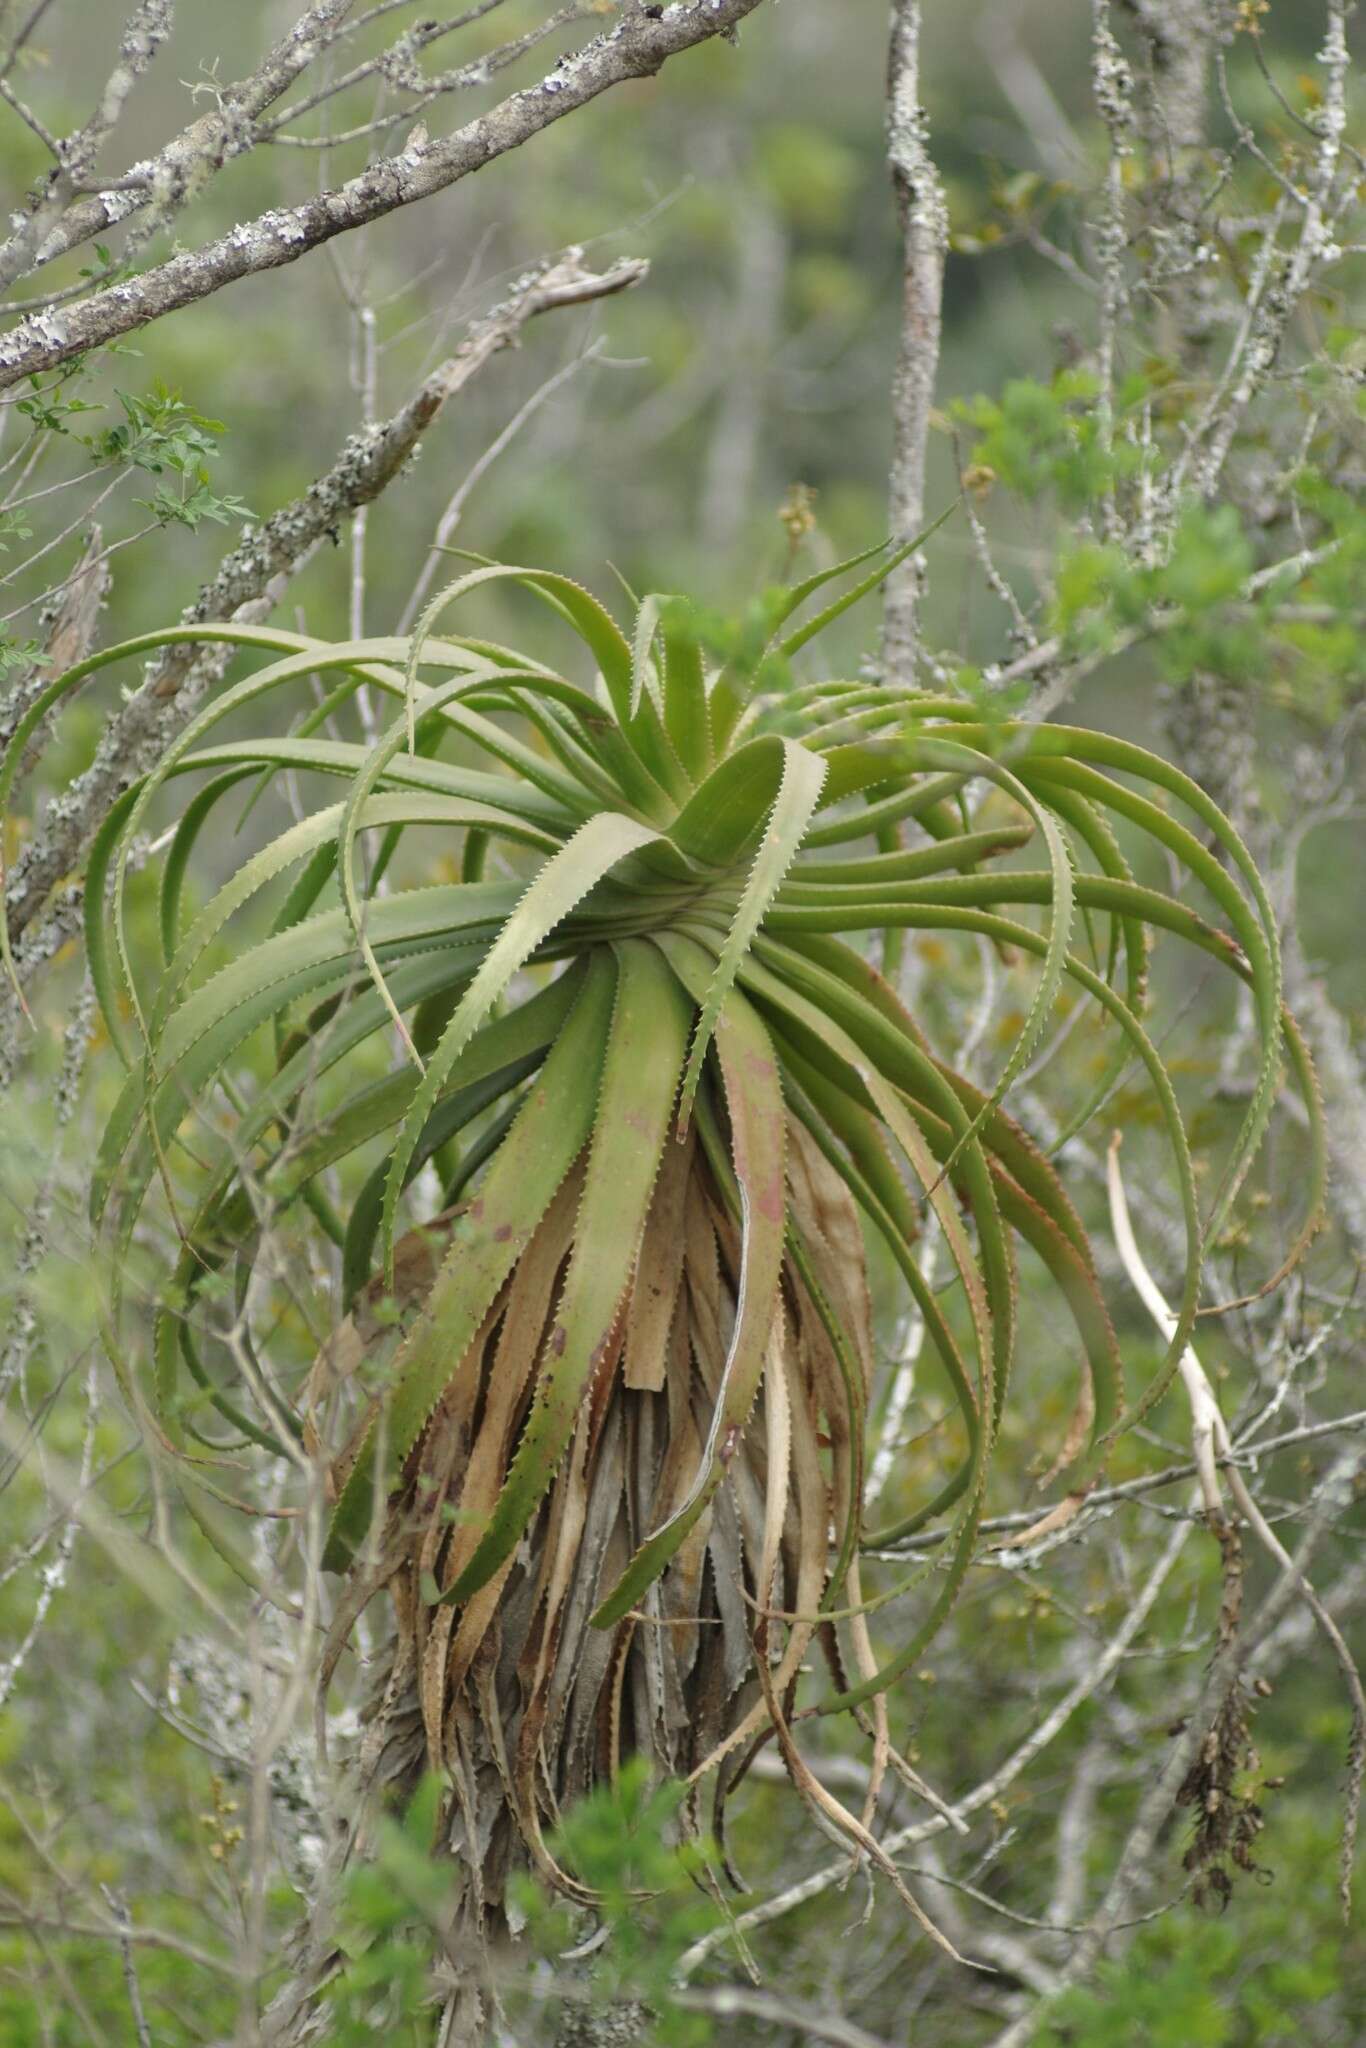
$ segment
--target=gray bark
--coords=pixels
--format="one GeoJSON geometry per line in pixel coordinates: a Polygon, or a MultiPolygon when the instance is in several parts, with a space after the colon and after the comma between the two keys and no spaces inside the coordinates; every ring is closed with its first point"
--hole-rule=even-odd
{"type": "MultiPolygon", "coordinates": [[[[444,406],[494,354],[513,343],[527,321],[548,310],[586,302],[634,286],[647,272],[643,261],[627,258],[603,274],[585,270],[575,250],[553,265],[541,265],[521,279],[507,299],[468,334],[458,350],[433,373],[397,413],[349,438],[331,468],[301,496],[249,531],[183,615],[186,624],[260,618],[273,607],[280,583],[357,508],[374,500],[401,471],[444,406]]],[[[71,873],[114,798],[142,773],[225,669],[231,649],[173,646],[152,663],[141,688],[107,724],[93,764],[48,809],[40,832],[17,865],[7,893],[12,939],[23,936],[58,881],[71,873]]],[[[39,949],[32,965],[48,957],[39,949]]]]}
{"type": "MultiPolygon", "coordinates": [[[[947,212],[943,189],[928,148],[928,126],[920,94],[920,0],[894,0],[888,61],[887,146],[902,235],[903,258],[900,343],[892,383],[892,456],[890,480],[890,530],[896,540],[910,539],[924,524],[925,465],[940,346],[942,285],[947,242],[947,212]]],[[[923,574],[922,563],[913,555],[889,577],[886,588],[882,654],[883,673],[888,681],[911,684],[918,642],[917,619],[923,574]]]]}
{"type": "Polygon", "coordinates": [[[537,85],[516,93],[448,136],[432,141],[417,129],[402,152],[381,158],[358,175],[294,207],[274,208],[203,247],[174,257],[130,282],[113,284],[74,304],[38,311],[0,338],[0,390],[97,348],[214,293],[242,277],[291,264],[315,247],[441,191],[504,155],[614,86],[655,75],[669,58],[717,36],[731,34],[762,0],[693,0],[665,8],[659,19],[634,11],[565,60],[537,85]]]}

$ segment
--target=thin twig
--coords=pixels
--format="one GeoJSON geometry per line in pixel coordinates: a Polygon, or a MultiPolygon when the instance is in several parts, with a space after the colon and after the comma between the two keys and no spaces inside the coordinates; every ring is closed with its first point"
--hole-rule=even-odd
{"type": "Polygon", "coordinates": [[[105,1884],[101,1889],[117,1930],[125,1984],[139,2048],[152,2048],[152,2037],[143,2006],[133,1947],[131,1915],[125,1900],[105,1884]]]}

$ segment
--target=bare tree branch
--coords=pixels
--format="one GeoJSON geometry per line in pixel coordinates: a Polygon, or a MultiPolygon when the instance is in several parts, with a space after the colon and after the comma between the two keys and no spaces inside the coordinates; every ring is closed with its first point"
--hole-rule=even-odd
{"type": "MultiPolygon", "coordinates": [[[[956,1802],[952,1811],[965,1819],[986,1810],[1060,1732],[1079,1708],[1108,1682],[1146,1622],[1189,1537],[1191,1524],[1176,1527],[1144,1584],[1135,1592],[1124,1619],[1074,1684],[993,1774],[956,1802]]],[[[848,1878],[849,1861],[846,1855],[737,1916],[733,1927],[743,1933],[776,1919],[848,1878]]],[[[900,1829],[884,1839],[883,1848],[891,1856],[942,1833],[951,1823],[950,1816],[937,1813],[900,1829]]],[[[680,1959],[678,1977],[685,1983],[704,1959],[731,1939],[732,1928],[722,1927],[702,1936],[680,1959]]]]}
{"type": "MultiPolygon", "coordinates": [[[[30,261],[2,272],[6,281],[60,257],[156,201],[163,205],[174,197],[181,203],[252,141],[252,124],[282,96],[327,45],[355,0],[316,0],[267,54],[251,77],[224,88],[212,111],[198,118],[153,158],[138,162],[130,173],[60,208],[48,207],[50,226],[40,242],[24,229],[30,261]]],[[[94,165],[90,151],[84,151],[78,169],[86,175],[94,165]]],[[[73,176],[67,192],[76,189],[73,176]]]]}
{"type": "Polygon", "coordinates": [[[84,126],[61,142],[52,144],[59,161],[35,193],[28,211],[0,251],[0,288],[26,273],[51,228],[93,168],[101,148],[121,118],[128,99],[138,79],[145,73],[171,30],[174,0],[139,0],[125,27],[115,65],[107,80],[96,109],[84,126]]]}
{"type": "MultiPolygon", "coordinates": [[[[471,330],[455,353],[431,375],[397,413],[349,438],[331,468],[302,495],[244,536],[182,617],[187,625],[264,616],[277,600],[282,580],[296,571],[323,540],[334,537],[342,519],[377,498],[402,469],[447,402],[498,352],[513,344],[527,321],[549,310],[583,304],[632,287],[646,275],[647,264],[627,258],[601,274],[584,269],[578,249],[526,273],[502,304],[471,330]]],[[[172,648],[151,665],[138,693],[108,722],[91,767],[47,809],[41,835],[18,862],[9,893],[10,930],[19,938],[57,883],[78,864],[82,851],[114,797],[142,772],[147,760],[189,716],[194,704],[222,673],[230,651],[217,646],[197,652],[189,645],[172,648]]]]}
{"type": "Polygon", "coordinates": [[[591,0],[565,6],[491,52],[440,73],[425,73],[418,62],[419,53],[439,40],[503,4],[505,0],[482,0],[482,4],[449,21],[418,23],[385,52],[357,66],[341,78],[326,84],[257,128],[257,140],[299,148],[332,149],[341,143],[360,140],[414,120],[414,116],[435,100],[455,92],[489,84],[496,75],[563,28],[601,14],[605,9],[591,0]],[[284,132],[293,123],[350,88],[375,75],[407,96],[403,104],[332,135],[298,136],[284,132]]]}
{"type": "Polygon", "coordinates": [[[116,1924],[125,1985],[139,2048],[152,2048],[152,2037],[143,2004],[134,1953],[132,1918],[126,1900],[106,1885],[101,1887],[110,1913],[116,1924]]]}
{"type": "Polygon", "coordinates": [[[720,2018],[745,2017],[796,2030],[806,2041],[832,2044],[832,2048],[892,2048],[890,2044],[840,2014],[818,2010],[807,2003],[737,1986],[718,1986],[704,1990],[680,1992],[675,1999],[678,2005],[720,2018]]]}
{"type": "MultiPolygon", "coordinates": [[[[940,344],[942,284],[947,243],[947,211],[943,188],[928,149],[928,125],[920,93],[920,0],[893,0],[888,66],[887,145],[902,232],[903,260],[900,345],[892,384],[893,448],[890,482],[890,528],[894,538],[909,539],[924,525],[925,463],[940,344]]],[[[882,654],[884,675],[909,685],[917,648],[917,614],[923,570],[914,556],[894,571],[887,581],[882,654]]]]}
{"type": "Polygon", "coordinates": [[[1055,1996],[1087,1977],[1102,1954],[1107,1940],[1147,1880],[1149,1864],[1184,1778],[1201,1749],[1220,1706],[1255,1661],[1280,1617],[1302,1592],[1307,1564],[1316,1544],[1341,1515],[1361,1466],[1360,1453],[1348,1449],[1341,1455],[1322,1483],[1315,1509],[1295,1558],[1289,1559],[1255,1617],[1212,1661],[1196,1706],[1143,1799],[1103,1901],[1074,1950],[1051,1998],[1036,2004],[995,2039],[990,2048],[1024,2048],[1046,2017],[1055,1996]]]}
{"type": "Polygon", "coordinates": [[[315,247],[452,186],[618,84],[652,76],[674,55],[734,30],[761,0],[690,0],[654,14],[634,11],[560,63],[537,85],[514,94],[449,137],[434,141],[416,133],[401,153],[378,160],[357,176],[293,208],[275,208],[199,249],[177,256],[131,282],[113,284],[74,306],[36,313],[0,338],[0,390],[215,293],[240,278],[292,263],[315,247]]]}

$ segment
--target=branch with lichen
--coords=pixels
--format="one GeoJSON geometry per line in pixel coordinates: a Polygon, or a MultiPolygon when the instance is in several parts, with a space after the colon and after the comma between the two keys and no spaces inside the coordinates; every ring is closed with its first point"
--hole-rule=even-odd
{"type": "MultiPolygon", "coordinates": [[[[924,526],[925,467],[938,364],[944,263],[948,244],[948,215],[943,188],[929,148],[928,123],[922,102],[920,74],[921,7],[918,0],[894,0],[888,61],[886,133],[888,154],[901,229],[902,261],[900,338],[892,385],[892,456],[890,478],[890,531],[898,540],[912,536],[924,526]]],[[[887,578],[881,667],[888,680],[911,683],[918,646],[917,621],[923,566],[913,555],[887,578]]]]}
{"type": "MultiPolygon", "coordinates": [[[[445,406],[497,353],[513,345],[527,322],[549,311],[586,304],[637,285],[648,271],[643,259],[624,259],[602,273],[586,268],[576,248],[527,272],[489,315],[470,329],[462,343],[394,415],[349,437],[331,467],[301,496],[246,533],[181,617],[184,624],[258,620],[275,607],[287,581],[351,514],[373,501],[401,474],[445,406]]],[[[59,947],[76,912],[64,897],[50,947],[43,941],[44,925],[32,933],[33,944],[22,945],[55,887],[72,873],[113,799],[141,775],[224,672],[230,649],[176,645],[150,664],[139,689],[105,725],[93,763],[45,810],[41,832],[16,863],[6,896],[17,969],[32,974],[59,947]]]]}
{"type": "MultiPolygon", "coordinates": [[[[677,0],[665,9],[626,12],[614,25],[559,61],[540,82],[511,96],[446,137],[432,138],[419,126],[400,152],[378,158],[357,175],[294,206],[275,207],[197,248],[189,249],[132,279],[107,284],[70,304],[44,306],[0,336],[0,390],[102,347],[251,275],[292,264],[309,251],[453,186],[618,85],[654,76],[672,57],[718,37],[729,37],[762,0],[677,0]]],[[[197,143],[185,179],[213,169],[231,141],[217,130],[213,149],[197,143]]],[[[337,14],[341,0],[308,11],[309,15],[337,14]]]]}

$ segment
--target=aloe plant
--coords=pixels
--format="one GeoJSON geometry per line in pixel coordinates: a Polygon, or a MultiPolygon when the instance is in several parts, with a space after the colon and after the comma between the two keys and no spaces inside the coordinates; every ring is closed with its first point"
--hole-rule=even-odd
{"type": "Polygon", "coordinates": [[[109,1036],[127,1066],[93,1174],[92,1215],[110,1259],[110,1356],[210,1525],[249,1446],[326,1468],[331,1516],[320,1563],[349,1581],[328,1656],[382,1588],[395,1612],[389,1696],[413,1778],[429,1763],[451,1772],[447,1837],[470,1851],[478,1899],[492,1907],[517,1859],[574,1891],[543,1842],[557,1807],[639,1752],[673,1775],[717,1773],[718,1799],[773,1730],[803,1791],[866,1846],[866,1835],[803,1770],[789,1727],[813,1643],[830,1666],[818,1708],[857,1716],[888,1763],[886,1698],[951,1611],[971,1562],[1016,1352],[1016,1241],[1036,1253],[1076,1328],[1079,1394],[1057,1462],[1075,1499],[1167,1385],[1199,1313],[1203,1249],[1229,1218],[1289,1062],[1310,1113],[1314,1155],[1303,1240],[1317,1213],[1322,1175],[1313,1077],[1281,1001],[1276,929],[1260,879],[1230,824],[1176,766],[1086,728],[1020,723],[971,698],[793,676],[797,653],[900,558],[883,548],[769,597],[762,644],[712,665],[682,601],[647,597],[628,628],[565,577],[483,563],[458,576],[409,637],[331,643],[259,626],[172,628],[107,651],[55,682],[14,735],[0,779],[2,809],[31,732],[91,670],[181,638],[238,642],[259,664],[205,707],[108,817],[87,864],[87,954],[109,1036]],[[1185,1233],[1185,1273],[1166,1358],[1145,1385],[1128,1387],[1087,1237],[1052,1162],[1004,1106],[1064,988],[1108,1020],[1114,1056],[1075,1107],[1077,1127],[1136,1066],[1161,1119],[1185,1233]],[[1246,1115],[1203,1213],[1176,1090],[1142,1018],[1153,932],[1209,955],[1249,986],[1261,1052],[1246,1115]],[[961,1417],[965,1459],[896,1526],[868,1529],[861,1504],[875,1350],[864,1247],[878,1241],[920,1315],[961,1417]],[[1038,963],[1029,1011],[987,1092],[937,1057],[887,972],[906,932],[968,934],[1038,963]],[[308,1371],[253,1348],[253,1279],[270,1236],[294,1217],[332,1256],[337,1325],[308,1371]],[[336,793],[247,857],[195,915],[183,908],[186,877],[233,795],[251,800],[286,769],[336,793]],[[512,581],[577,640],[575,675],[450,627],[464,599],[512,581]],[[160,961],[132,941],[127,879],[155,800],[180,777],[197,777],[160,865],[160,961]],[[120,1282],[157,1187],[178,1233],[158,1294],[147,1372],[120,1282]],[[867,1598],[859,1555],[941,1524],[935,1566],[867,1598]],[[1207,895],[1212,914],[1135,878],[1124,852],[1147,842],[1207,895]],[[448,879],[398,882],[405,837],[426,831],[459,863],[448,879]],[[317,675],[330,689],[283,738],[258,730],[258,713],[317,675]],[[954,1268],[951,1289],[925,1283],[916,1241],[933,1213],[954,1268]],[[379,738],[348,737],[358,690],[392,709],[379,738]],[[270,890],[278,895],[267,937],[234,938],[270,890]],[[796,623],[838,575],[853,587],[796,623]]]}

